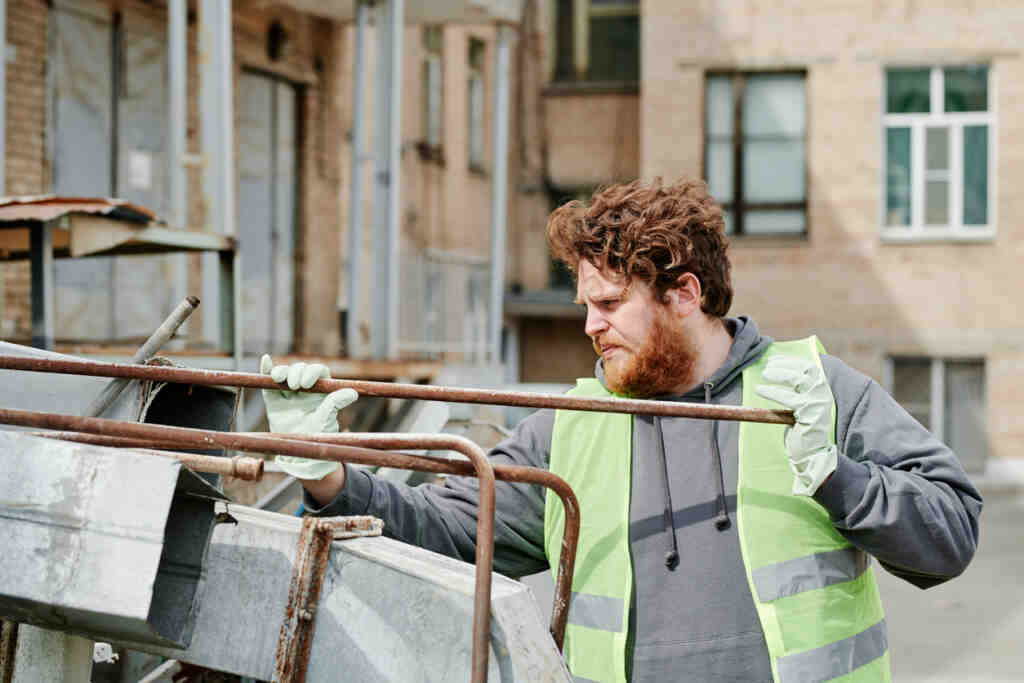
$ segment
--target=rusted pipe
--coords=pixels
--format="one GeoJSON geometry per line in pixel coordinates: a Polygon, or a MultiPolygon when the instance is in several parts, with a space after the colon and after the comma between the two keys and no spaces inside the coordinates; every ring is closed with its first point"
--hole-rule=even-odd
{"type": "Polygon", "coordinates": [[[166,449],[177,447],[177,442],[139,439],[111,436],[104,436],[72,431],[60,432],[34,432],[29,435],[99,446],[137,449],[152,455],[173,458],[195,471],[234,477],[246,481],[261,481],[264,471],[264,460],[245,456],[235,456],[230,458],[171,451],[166,449]]]}
{"type": "MultiPolygon", "coordinates": [[[[190,449],[221,448],[325,460],[392,467],[415,470],[422,461],[420,457],[356,447],[259,435],[222,432],[95,418],[5,409],[0,409],[0,423],[43,429],[79,431],[102,435],[180,442],[190,449]]],[[[490,624],[490,594],[494,544],[494,471],[488,459],[474,452],[468,455],[481,483],[477,534],[476,575],[472,661],[473,682],[483,683],[487,677],[488,639],[490,624]]]]}
{"type": "MultiPolygon", "coordinates": [[[[554,491],[561,499],[565,512],[565,518],[550,629],[559,651],[563,647],[580,526],[579,505],[575,495],[568,483],[551,471],[530,467],[493,464],[494,474],[498,480],[541,485],[554,491]]],[[[483,449],[471,440],[457,435],[438,434],[354,433],[333,434],[274,434],[279,437],[390,450],[404,448],[439,450],[444,449],[460,452],[470,458],[472,452],[486,457],[483,449]]],[[[458,460],[442,461],[427,457],[409,455],[414,458],[422,458],[424,467],[435,463],[448,465],[445,474],[473,475],[470,463],[458,460]]]]}
{"type": "MultiPolygon", "coordinates": [[[[327,393],[344,388],[352,388],[362,395],[369,396],[525,407],[730,420],[793,425],[792,411],[751,408],[741,406],[709,405],[670,401],[615,398],[591,398],[523,392],[459,388],[441,386],[340,379],[321,379],[305,391],[327,393]]],[[[0,369],[16,370],[153,380],[189,384],[267,389],[282,389],[269,376],[261,374],[122,364],[0,355],[0,369]]]]}

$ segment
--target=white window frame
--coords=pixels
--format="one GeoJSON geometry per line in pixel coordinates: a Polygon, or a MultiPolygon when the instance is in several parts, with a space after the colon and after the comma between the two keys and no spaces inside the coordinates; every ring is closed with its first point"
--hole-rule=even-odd
{"type": "MultiPolygon", "coordinates": [[[[996,232],[996,179],[997,133],[995,69],[988,63],[988,112],[944,112],[944,68],[955,65],[945,64],[930,67],[930,113],[887,114],[888,77],[884,68],[882,76],[883,85],[882,112],[879,223],[883,241],[900,242],[955,241],[992,241],[996,232]],[[963,127],[982,124],[988,126],[987,143],[987,225],[963,225],[963,127]],[[909,226],[887,226],[888,161],[886,140],[888,128],[911,128],[911,222],[909,226]],[[949,180],[949,223],[945,225],[929,225],[924,222],[926,181],[931,180],[949,180]],[[926,129],[932,127],[948,127],[950,139],[949,172],[926,171],[926,129]]],[[[887,65],[886,68],[910,67],[914,65],[887,65]]]]}

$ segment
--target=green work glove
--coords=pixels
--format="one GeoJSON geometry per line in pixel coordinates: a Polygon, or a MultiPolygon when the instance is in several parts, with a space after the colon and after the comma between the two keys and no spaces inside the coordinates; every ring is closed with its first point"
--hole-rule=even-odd
{"type": "Polygon", "coordinates": [[[831,434],[834,421],[832,395],[823,371],[814,360],[784,356],[774,356],[767,361],[763,374],[764,383],[754,389],[758,395],[777,402],[793,411],[796,424],[785,431],[785,443],[790,465],[795,477],[792,489],[794,495],[812,496],[836,468],[838,459],[837,448],[832,442],[831,434]]]}
{"type": "MultiPolygon", "coordinates": [[[[315,393],[295,391],[301,388],[310,388],[317,380],[330,378],[329,370],[325,365],[300,363],[289,365],[274,365],[269,355],[263,354],[260,364],[260,373],[269,375],[276,383],[287,383],[289,389],[262,390],[270,431],[281,433],[335,433],[339,431],[337,416],[339,411],[356,401],[358,397],[356,390],[345,388],[326,395],[315,393]]],[[[338,469],[341,463],[280,455],[275,458],[282,470],[298,479],[319,480],[338,469]]]]}

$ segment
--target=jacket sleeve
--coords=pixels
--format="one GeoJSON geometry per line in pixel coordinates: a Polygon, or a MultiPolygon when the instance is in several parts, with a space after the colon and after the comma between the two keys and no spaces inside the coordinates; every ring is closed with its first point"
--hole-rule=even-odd
{"type": "MultiPolygon", "coordinates": [[[[373,515],[385,521],[383,535],[469,562],[475,559],[479,495],[478,479],[471,477],[448,477],[443,485],[428,484],[412,487],[382,479],[362,470],[346,465],[345,485],[336,498],[321,508],[308,493],[304,493],[304,507],[317,516],[352,515],[373,515]]],[[[516,578],[548,568],[544,550],[544,513],[546,488],[533,485],[496,482],[495,546],[494,570],[516,578]]],[[[521,465],[547,468],[555,412],[546,410],[536,412],[522,421],[511,436],[497,445],[489,455],[493,464],[521,465]]]]}
{"type": "Polygon", "coordinates": [[[815,499],[827,509],[837,530],[853,544],[876,557],[888,571],[924,589],[963,573],[977,547],[982,498],[971,483],[954,453],[913,418],[877,383],[831,356],[823,356],[823,363],[837,406],[836,434],[839,453],[837,469],[815,494],[815,499]]]}

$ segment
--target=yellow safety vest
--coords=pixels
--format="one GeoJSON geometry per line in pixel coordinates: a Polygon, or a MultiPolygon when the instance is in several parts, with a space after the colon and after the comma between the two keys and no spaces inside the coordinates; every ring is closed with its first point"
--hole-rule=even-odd
{"type": "MultiPolygon", "coordinates": [[[[832,525],[827,512],[812,499],[791,494],[793,477],[785,451],[783,426],[742,421],[739,433],[739,469],[737,499],[737,528],[748,581],[767,644],[775,683],[839,680],[857,683],[891,681],[886,625],[878,589],[868,556],[845,540],[832,525]]],[[[573,486],[581,506],[581,530],[565,644],[566,661],[577,682],[624,682],[627,670],[629,609],[633,584],[629,542],[629,513],[632,431],[632,417],[622,414],[557,411],[552,439],[550,469],[573,486]]],[[[777,354],[812,357],[820,364],[821,345],[815,336],[804,340],[774,343],[743,374],[743,405],[753,407],[779,408],[755,393],[767,358],[777,354]]],[[[557,571],[564,514],[559,498],[547,493],[545,515],[545,548],[553,572],[557,571]]],[[[570,395],[610,396],[596,379],[580,379],[570,395]]]]}

